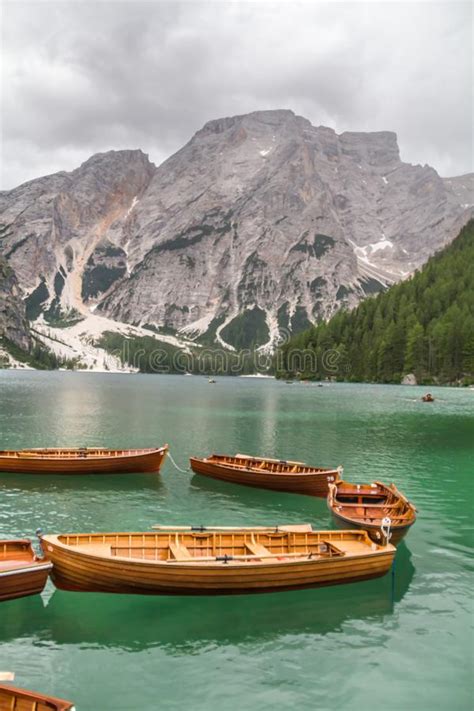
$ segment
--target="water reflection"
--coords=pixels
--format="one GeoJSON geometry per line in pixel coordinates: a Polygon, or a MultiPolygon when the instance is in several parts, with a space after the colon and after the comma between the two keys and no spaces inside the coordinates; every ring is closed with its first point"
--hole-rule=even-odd
{"type": "Polygon", "coordinates": [[[265,642],[285,635],[311,634],[324,635],[340,630],[346,622],[357,620],[376,621],[392,613],[409,589],[415,570],[408,548],[402,543],[398,549],[394,577],[390,574],[381,579],[348,585],[285,593],[246,596],[214,597],[153,597],[76,593],[55,590],[44,608],[40,597],[5,603],[0,607],[0,637],[4,640],[28,637],[38,646],[50,641],[58,645],[75,645],[92,648],[117,648],[133,652],[159,646],[174,655],[202,652],[203,646],[212,644],[225,645],[265,642]]]}
{"type": "MultiPolygon", "coordinates": [[[[324,465],[343,464],[349,480],[393,480],[419,509],[418,519],[407,539],[417,570],[404,544],[398,550],[392,604],[391,577],[344,586],[270,595],[222,598],[152,598],[65,593],[48,586],[45,596],[0,604],[0,655],[3,669],[16,669],[20,682],[76,699],[78,708],[96,711],[108,708],[183,709],[192,700],[193,709],[229,709],[236,705],[246,711],[266,708],[372,708],[374,698],[390,699],[394,708],[411,708],[422,691],[426,709],[468,708],[470,639],[471,514],[473,393],[459,389],[438,390],[434,407],[417,401],[423,390],[383,386],[336,385],[321,388],[268,381],[223,378],[210,387],[205,378],[0,371],[0,437],[4,448],[72,443],[140,447],[169,442],[176,463],[185,468],[189,454],[206,455],[213,451],[258,453],[324,465]]],[[[39,524],[46,531],[146,530],[153,523],[245,525],[308,521],[318,528],[333,527],[325,500],[242,487],[176,472],[169,461],[160,477],[67,478],[0,476],[0,532],[8,536],[31,535],[39,524]]]]}
{"type": "Polygon", "coordinates": [[[126,492],[141,489],[146,489],[159,492],[164,486],[163,480],[156,474],[118,474],[96,475],[92,474],[82,475],[56,475],[52,474],[44,475],[32,474],[0,473],[0,490],[26,492],[56,493],[61,492],[83,492],[89,490],[93,493],[111,491],[115,492],[120,491],[126,492]]]}
{"type": "Polygon", "coordinates": [[[191,478],[190,485],[194,495],[206,495],[206,500],[212,502],[215,507],[231,509],[235,507],[239,509],[240,515],[246,518],[253,516],[254,522],[257,510],[260,520],[264,515],[268,524],[295,522],[310,522],[315,526],[319,522],[324,526],[329,525],[330,515],[324,498],[305,496],[283,492],[276,492],[224,482],[196,474],[191,478]]]}

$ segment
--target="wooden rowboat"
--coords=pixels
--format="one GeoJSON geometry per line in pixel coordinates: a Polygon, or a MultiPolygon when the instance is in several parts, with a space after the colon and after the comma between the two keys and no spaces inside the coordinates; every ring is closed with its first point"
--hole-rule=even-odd
{"type": "Polygon", "coordinates": [[[168,445],[159,448],[116,450],[104,448],[53,448],[0,451],[0,472],[10,472],[46,474],[130,473],[145,472],[159,472],[168,451],[168,445]]]}
{"type": "Polygon", "coordinates": [[[8,685],[0,684],[0,711],[74,711],[74,706],[72,702],[57,698],[18,688],[8,685]]]}
{"type": "Polygon", "coordinates": [[[321,497],[327,496],[328,490],[328,484],[339,480],[343,468],[333,469],[310,466],[301,462],[280,460],[256,457],[240,454],[234,456],[213,454],[205,458],[190,457],[190,466],[194,472],[202,475],[236,484],[321,497]]]}
{"type": "Polygon", "coordinates": [[[393,483],[389,486],[378,481],[371,484],[357,484],[341,481],[330,485],[327,499],[329,508],[338,526],[344,528],[351,527],[366,530],[374,541],[380,542],[384,537],[381,527],[389,527],[390,542],[395,545],[404,537],[416,519],[416,509],[398,490],[393,483]]]}
{"type": "Polygon", "coordinates": [[[297,532],[242,529],[234,531],[115,533],[48,535],[40,536],[44,553],[53,563],[52,579],[56,586],[65,590],[118,593],[199,595],[270,592],[353,582],[382,576],[389,570],[395,553],[393,545],[380,545],[372,542],[365,531],[325,531],[297,532]]]}
{"type": "Polygon", "coordinates": [[[26,539],[19,540],[0,540],[0,601],[10,600],[39,593],[44,589],[48,577],[53,565],[48,561],[37,557],[30,541],[26,539]]]}

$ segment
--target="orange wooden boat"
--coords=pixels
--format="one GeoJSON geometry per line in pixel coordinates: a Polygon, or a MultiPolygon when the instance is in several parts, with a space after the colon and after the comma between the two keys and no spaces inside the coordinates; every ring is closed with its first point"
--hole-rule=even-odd
{"type": "Polygon", "coordinates": [[[74,711],[75,708],[72,702],[34,692],[21,689],[5,684],[0,684],[0,711],[74,711]]]}
{"type": "Polygon", "coordinates": [[[390,542],[395,545],[399,543],[416,520],[416,509],[399,491],[394,484],[388,486],[380,482],[375,482],[371,484],[357,484],[341,481],[330,485],[327,499],[329,508],[338,526],[345,528],[351,527],[366,530],[372,539],[378,542],[384,539],[385,535],[384,531],[388,531],[390,542]]]}
{"type": "Polygon", "coordinates": [[[0,602],[39,593],[43,590],[52,567],[51,562],[37,557],[30,541],[26,539],[18,540],[0,540],[0,602]]]}
{"type": "Polygon", "coordinates": [[[219,531],[187,532],[171,530],[167,532],[77,534],[40,536],[45,556],[53,562],[52,579],[56,586],[65,590],[116,593],[199,595],[271,592],[354,582],[384,575],[390,568],[395,552],[393,545],[380,545],[373,542],[365,531],[270,531],[243,529],[239,531],[219,531]]]}
{"type": "Polygon", "coordinates": [[[301,462],[280,460],[256,457],[240,454],[233,456],[213,454],[203,459],[191,457],[190,462],[192,470],[196,473],[233,483],[262,488],[323,497],[327,496],[328,490],[328,484],[339,480],[343,468],[333,469],[310,466],[301,462]]]}
{"type": "Polygon", "coordinates": [[[53,448],[0,451],[0,472],[10,472],[44,474],[75,474],[159,472],[168,451],[168,444],[160,448],[117,450],[102,448],[53,448]]]}

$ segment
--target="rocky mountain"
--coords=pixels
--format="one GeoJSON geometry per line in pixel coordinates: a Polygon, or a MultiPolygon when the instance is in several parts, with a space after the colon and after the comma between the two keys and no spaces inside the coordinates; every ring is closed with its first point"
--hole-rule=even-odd
{"type": "Polygon", "coordinates": [[[41,315],[50,322],[91,312],[122,322],[183,334],[205,343],[218,342],[236,347],[274,343],[280,331],[297,331],[322,318],[326,318],[343,305],[352,306],[365,297],[410,274],[436,250],[451,240],[472,213],[472,175],[443,180],[432,167],[402,163],[394,132],[336,134],[331,128],[316,127],[290,111],[277,109],[208,122],[182,149],[156,168],[141,151],[115,151],[95,155],[76,170],[44,177],[0,194],[0,248],[17,275],[25,295],[27,314],[31,320],[41,315]]]}
{"type": "Polygon", "coordinates": [[[20,290],[13,270],[4,258],[0,256],[0,349],[4,338],[23,350],[28,350],[31,346],[31,340],[29,332],[28,323],[25,314],[25,308],[21,296],[20,290]]]}

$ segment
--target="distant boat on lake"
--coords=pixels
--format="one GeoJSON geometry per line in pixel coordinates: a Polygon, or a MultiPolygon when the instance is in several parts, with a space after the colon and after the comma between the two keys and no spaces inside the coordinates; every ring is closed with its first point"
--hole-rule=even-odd
{"type": "Polygon", "coordinates": [[[158,448],[118,450],[98,447],[94,448],[41,448],[33,449],[0,451],[0,472],[10,472],[40,474],[75,474],[159,472],[168,451],[168,444],[158,448]]]}

